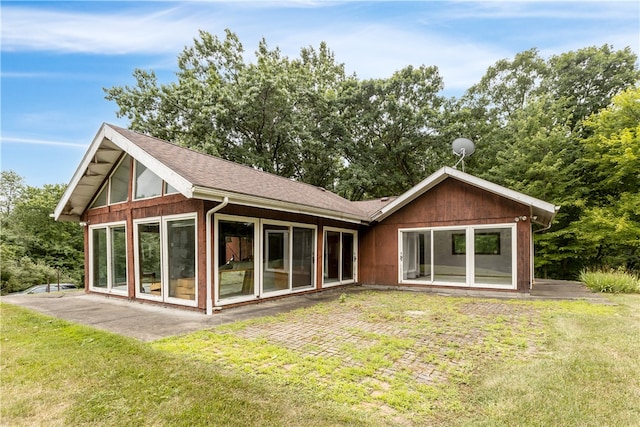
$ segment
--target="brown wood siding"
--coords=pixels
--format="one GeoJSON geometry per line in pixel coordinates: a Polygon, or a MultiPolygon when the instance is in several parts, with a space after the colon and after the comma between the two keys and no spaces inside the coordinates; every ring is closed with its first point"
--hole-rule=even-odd
{"type": "MultiPolygon", "coordinates": [[[[518,203],[454,179],[450,177],[400,210],[360,234],[360,282],[371,284],[398,285],[398,228],[412,228],[513,223],[515,217],[531,215],[529,206],[518,203]]],[[[530,283],[530,268],[531,228],[529,220],[517,223],[517,290],[528,291],[530,283]]]]}

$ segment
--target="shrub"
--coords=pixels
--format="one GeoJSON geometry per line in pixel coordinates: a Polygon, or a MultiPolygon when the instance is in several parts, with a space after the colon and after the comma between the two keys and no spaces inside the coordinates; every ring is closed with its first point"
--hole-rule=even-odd
{"type": "Polygon", "coordinates": [[[629,272],[623,269],[616,270],[612,269],[606,270],[603,269],[599,270],[583,270],[580,275],[580,281],[584,282],[593,292],[614,293],[640,293],[640,277],[629,272]]]}

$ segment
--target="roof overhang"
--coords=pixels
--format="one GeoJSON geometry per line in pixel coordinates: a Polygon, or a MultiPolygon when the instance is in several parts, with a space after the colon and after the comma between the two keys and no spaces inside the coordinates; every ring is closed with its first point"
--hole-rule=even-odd
{"type": "Polygon", "coordinates": [[[526,195],[449,167],[443,167],[416,185],[396,199],[373,214],[371,218],[372,221],[381,221],[413,201],[448,178],[453,178],[481,189],[528,206],[531,208],[531,221],[546,227],[550,225],[560,207],[552,204],[526,195]]]}
{"type": "Polygon", "coordinates": [[[192,184],[157,160],[105,123],[101,127],[94,138],[72,178],[54,212],[54,218],[59,221],[79,221],[82,214],[88,206],[124,153],[127,153],[150,168],[160,177],[186,197],[192,197],[192,184]]]}
{"type": "Polygon", "coordinates": [[[59,221],[78,221],[119,161],[125,152],[142,163],[162,179],[167,182],[185,197],[216,201],[220,201],[228,196],[230,204],[255,207],[293,213],[315,216],[357,224],[368,223],[368,216],[348,213],[306,205],[303,205],[200,186],[194,184],[177,173],[105,123],[101,127],[94,138],[72,178],[54,212],[53,217],[59,221]]]}
{"type": "Polygon", "coordinates": [[[291,203],[232,192],[225,191],[201,187],[193,187],[193,197],[204,200],[221,201],[226,197],[228,198],[228,203],[232,205],[246,206],[273,210],[290,213],[302,214],[356,224],[366,224],[370,221],[365,215],[359,216],[311,206],[291,203]]]}

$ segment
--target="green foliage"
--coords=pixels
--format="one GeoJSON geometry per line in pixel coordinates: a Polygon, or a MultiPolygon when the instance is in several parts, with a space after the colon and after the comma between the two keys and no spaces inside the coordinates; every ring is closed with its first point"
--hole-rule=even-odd
{"type": "Polygon", "coordinates": [[[599,270],[583,270],[580,275],[580,280],[586,284],[588,288],[595,292],[612,293],[640,293],[640,276],[628,272],[623,269],[610,269],[608,270],[603,269],[599,270]]]}
{"type": "Polygon", "coordinates": [[[8,213],[3,213],[0,219],[2,226],[0,230],[0,253],[2,257],[1,290],[3,294],[28,288],[33,285],[56,281],[60,272],[61,280],[78,284],[83,283],[84,266],[83,259],[84,244],[82,228],[75,223],[57,222],[50,217],[63,193],[66,186],[59,185],[46,185],[41,188],[23,186],[19,190],[13,189],[12,194],[21,194],[12,203],[12,207],[8,213]]]}

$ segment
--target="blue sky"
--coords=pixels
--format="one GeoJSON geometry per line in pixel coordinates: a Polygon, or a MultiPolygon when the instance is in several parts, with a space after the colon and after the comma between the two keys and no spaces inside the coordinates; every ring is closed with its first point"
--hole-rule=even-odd
{"type": "Polygon", "coordinates": [[[117,104],[105,100],[103,88],[133,84],[132,72],[136,68],[155,70],[162,82],[172,81],[178,54],[194,40],[200,28],[223,38],[225,27],[238,34],[250,61],[259,41],[263,36],[271,47],[279,47],[289,57],[297,56],[300,48],[325,41],[349,72],[361,78],[385,78],[407,65],[436,65],[446,84],[444,96],[457,96],[481,78],[487,68],[499,60],[536,47],[544,57],[590,46],[612,45],[616,49],[630,48],[640,54],[640,1],[503,1],[499,2],[427,1],[395,2],[298,0],[252,2],[248,1],[138,2],[92,1],[49,2],[1,1],[1,113],[0,136],[2,170],[15,170],[31,186],[68,182],[102,122],[127,126],[127,121],[116,117],[117,104]]]}

